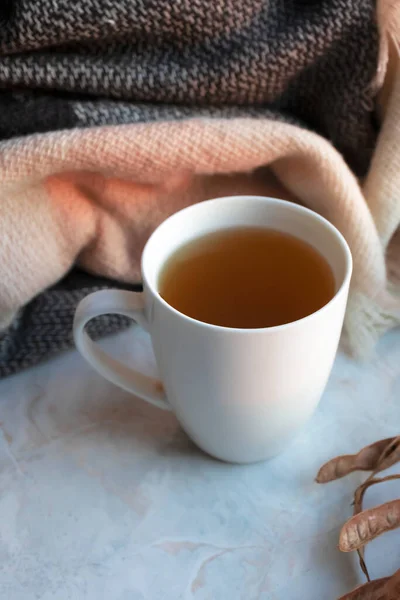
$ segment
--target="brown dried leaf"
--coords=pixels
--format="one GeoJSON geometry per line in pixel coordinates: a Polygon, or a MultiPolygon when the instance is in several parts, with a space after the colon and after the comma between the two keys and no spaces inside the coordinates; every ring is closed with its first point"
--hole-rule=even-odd
{"type": "Polygon", "coordinates": [[[400,460],[400,438],[387,438],[365,447],[356,454],[339,456],[332,459],[323,465],[319,471],[316,480],[319,483],[326,483],[343,477],[352,472],[357,470],[368,471],[373,471],[379,467],[380,460],[384,457],[389,466],[397,461],[389,463],[392,455],[388,449],[399,439],[399,443],[394,452],[398,460],[400,460]]]}
{"type": "Polygon", "coordinates": [[[352,517],[346,522],[341,531],[339,541],[339,547],[342,552],[350,552],[360,548],[383,533],[400,527],[400,499],[398,499],[364,511],[357,514],[352,517]]]}

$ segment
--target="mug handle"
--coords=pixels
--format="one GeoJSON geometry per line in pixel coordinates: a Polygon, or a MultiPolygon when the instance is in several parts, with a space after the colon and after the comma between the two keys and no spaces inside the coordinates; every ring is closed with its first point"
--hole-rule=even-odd
{"type": "Polygon", "coordinates": [[[163,386],[160,380],[147,376],[140,372],[130,368],[109,355],[97,344],[92,341],[85,330],[87,323],[94,318],[106,314],[119,314],[130,318],[147,331],[148,329],[144,310],[143,295],[139,293],[119,290],[102,290],[93,293],[84,298],[78,305],[74,318],[73,329],[74,340],[77,348],[81,354],[97,372],[116,385],[136,395],[163,410],[172,410],[163,391],[163,386]]]}

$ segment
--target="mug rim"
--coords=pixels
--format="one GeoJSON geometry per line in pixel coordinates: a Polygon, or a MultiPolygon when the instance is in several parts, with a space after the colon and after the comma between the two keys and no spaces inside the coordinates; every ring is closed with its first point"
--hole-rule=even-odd
{"type": "MultiPolygon", "coordinates": [[[[347,242],[342,233],[329,221],[318,213],[297,203],[273,197],[249,195],[238,195],[236,196],[226,196],[214,198],[190,205],[172,214],[156,228],[147,241],[142,254],[141,266],[144,289],[150,291],[155,298],[165,307],[178,317],[193,325],[200,326],[215,331],[226,333],[246,334],[271,333],[279,332],[304,323],[322,314],[346,291],[350,283],[353,267],[353,261],[351,251],[347,242]],[[288,207],[297,212],[303,213],[329,230],[334,236],[343,252],[345,260],[345,274],[342,281],[337,290],[330,300],[319,309],[297,320],[275,326],[255,328],[241,328],[222,326],[198,320],[183,313],[172,306],[161,296],[159,290],[148,279],[146,271],[146,261],[152,245],[162,229],[166,228],[176,219],[187,213],[225,202],[229,204],[233,201],[243,200],[257,202],[262,202],[278,206],[288,207]]],[[[216,227],[215,231],[220,230],[216,227]]]]}

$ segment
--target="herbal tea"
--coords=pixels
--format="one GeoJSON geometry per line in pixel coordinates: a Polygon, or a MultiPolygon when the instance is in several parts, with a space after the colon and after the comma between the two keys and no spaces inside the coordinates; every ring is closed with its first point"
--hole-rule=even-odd
{"type": "Polygon", "coordinates": [[[159,279],[159,292],[166,302],[179,311],[197,320],[220,326],[235,328],[262,328],[280,325],[300,319],[318,310],[331,300],[335,293],[335,282],[332,270],[326,260],[309,244],[291,235],[274,230],[248,227],[219,231],[197,239],[178,249],[166,263],[159,279]]]}

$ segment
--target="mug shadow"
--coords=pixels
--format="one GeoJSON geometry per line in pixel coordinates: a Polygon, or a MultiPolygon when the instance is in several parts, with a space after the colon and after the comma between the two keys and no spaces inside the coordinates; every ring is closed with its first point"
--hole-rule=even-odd
{"type": "Polygon", "coordinates": [[[163,411],[144,402],[127,393],[122,392],[117,394],[111,401],[106,401],[87,407],[85,411],[85,419],[90,422],[98,437],[103,437],[117,445],[132,446],[132,451],[137,452],[141,450],[158,454],[173,460],[183,459],[188,460],[208,459],[214,461],[194,444],[184,431],[173,413],[163,411]]]}
{"type": "Polygon", "coordinates": [[[85,420],[90,422],[89,428],[95,433],[96,445],[105,443],[125,452],[131,452],[139,461],[139,456],[152,456],[152,461],[161,459],[165,467],[167,462],[171,468],[178,469],[195,468],[200,465],[211,467],[213,471],[226,470],[227,466],[231,470],[241,470],[244,466],[258,468],[265,463],[261,462],[253,465],[245,465],[226,462],[210,455],[197,446],[189,437],[181,426],[173,412],[163,411],[126,392],[117,391],[113,398],[103,400],[85,408],[85,420]]]}

